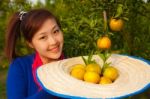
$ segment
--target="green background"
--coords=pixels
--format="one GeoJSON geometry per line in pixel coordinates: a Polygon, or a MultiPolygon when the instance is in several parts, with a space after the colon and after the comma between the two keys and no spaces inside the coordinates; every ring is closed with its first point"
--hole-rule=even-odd
{"type": "MultiPolygon", "coordinates": [[[[64,48],[64,52],[68,57],[72,57],[82,55],[88,55],[92,51],[97,51],[96,43],[97,39],[104,34],[103,10],[105,9],[107,12],[108,22],[117,9],[117,4],[123,4],[126,12],[123,14],[129,21],[125,21],[125,25],[123,30],[119,32],[115,32],[111,31],[108,26],[109,35],[112,41],[112,46],[111,50],[113,53],[124,54],[134,56],[141,57],[145,59],[150,60],[150,4],[149,0],[146,3],[141,0],[45,0],[45,4],[38,2],[37,4],[33,5],[25,0],[15,0],[11,3],[10,0],[1,0],[0,3],[0,95],[1,99],[6,99],[6,90],[5,86],[6,82],[7,71],[9,67],[8,62],[4,55],[5,36],[6,26],[11,14],[17,11],[21,11],[22,10],[27,11],[34,8],[44,8],[48,9],[56,15],[60,21],[62,26],[62,31],[64,32],[65,40],[64,48]],[[54,1],[54,3],[51,2],[54,1]]],[[[17,52],[21,55],[25,55],[31,52],[29,48],[25,45],[24,39],[21,40],[17,47],[17,52]]],[[[127,99],[149,99],[150,95],[150,88],[144,92],[135,96],[127,97],[127,99]]]]}

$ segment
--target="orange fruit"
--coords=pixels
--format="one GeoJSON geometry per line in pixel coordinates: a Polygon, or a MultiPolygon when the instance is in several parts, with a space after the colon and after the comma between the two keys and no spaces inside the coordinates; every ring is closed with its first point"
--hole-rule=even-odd
{"type": "Polygon", "coordinates": [[[96,72],[90,71],[86,71],[86,73],[84,75],[84,81],[92,83],[96,83],[95,84],[99,82],[100,78],[99,74],[96,72]]]}
{"type": "Polygon", "coordinates": [[[103,36],[105,37],[102,37],[97,40],[97,44],[98,48],[103,49],[109,49],[111,46],[111,41],[108,36],[103,36]]]}
{"type": "Polygon", "coordinates": [[[95,63],[90,63],[92,64],[88,64],[86,67],[86,71],[90,71],[97,72],[99,74],[101,74],[101,69],[100,65],[95,63]]]}
{"type": "Polygon", "coordinates": [[[76,78],[80,80],[83,80],[84,79],[85,69],[81,68],[74,68],[73,70],[72,68],[70,75],[71,73],[71,77],[72,75],[75,79],[76,78]]]}
{"type": "Polygon", "coordinates": [[[104,70],[103,75],[103,76],[108,78],[112,80],[113,81],[117,78],[119,74],[118,75],[118,70],[115,68],[111,66],[109,67],[108,67],[104,70]]]}
{"type": "Polygon", "coordinates": [[[117,31],[115,32],[120,31],[121,31],[123,27],[124,23],[122,19],[116,19],[112,18],[109,23],[109,26],[112,31],[117,31]]]}
{"type": "Polygon", "coordinates": [[[85,65],[81,64],[76,64],[72,66],[71,70],[75,69],[76,68],[81,68],[85,69],[85,65]]]}
{"type": "Polygon", "coordinates": [[[100,78],[100,80],[99,84],[108,84],[112,83],[111,79],[108,78],[103,76],[103,77],[100,78]]]}

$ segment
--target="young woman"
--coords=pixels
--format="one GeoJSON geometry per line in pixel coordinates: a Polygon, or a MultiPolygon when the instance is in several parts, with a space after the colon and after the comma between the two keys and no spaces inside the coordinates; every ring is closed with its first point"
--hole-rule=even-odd
{"type": "Polygon", "coordinates": [[[56,97],[44,91],[41,87],[37,80],[36,75],[36,69],[43,64],[45,64],[50,62],[59,60],[64,58],[62,53],[63,45],[63,34],[60,28],[60,25],[57,19],[52,13],[47,10],[43,9],[35,9],[28,12],[16,12],[12,17],[10,20],[7,28],[6,43],[5,51],[7,56],[11,63],[9,67],[8,75],[7,80],[7,95],[8,99],[52,99],[56,97]],[[35,53],[28,55],[20,57],[17,57],[16,52],[16,45],[17,39],[22,36],[23,36],[28,46],[35,50],[35,53]]]}

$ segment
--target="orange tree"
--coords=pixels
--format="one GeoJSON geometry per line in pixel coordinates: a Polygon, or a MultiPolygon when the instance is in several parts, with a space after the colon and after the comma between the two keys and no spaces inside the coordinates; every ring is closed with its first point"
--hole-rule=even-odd
{"type": "Polygon", "coordinates": [[[122,18],[120,19],[125,20],[124,26],[122,30],[120,31],[112,31],[109,26],[107,28],[110,35],[112,40],[112,51],[132,55],[140,56],[150,60],[150,56],[148,54],[150,50],[149,44],[150,36],[149,37],[150,32],[149,27],[150,29],[149,20],[149,10],[150,12],[149,2],[145,3],[144,1],[140,0],[87,0],[77,0],[73,1],[67,0],[55,0],[55,3],[52,5],[47,3],[46,9],[47,8],[54,11],[59,18],[62,24],[62,28],[65,36],[65,50],[64,50],[68,57],[69,56],[73,56],[84,55],[88,54],[91,50],[98,50],[96,49],[96,45],[95,43],[98,38],[104,34],[104,26],[103,11],[105,10],[107,14],[107,23],[105,24],[109,25],[110,20],[113,16],[117,19],[122,18]]]}
{"type": "Polygon", "coordinates": [[[70,56],[75,56],[85,54],[83,55],[87,54],[92,50],[96,50],[95,46],[95,42],[98,38],[99,36],[103,35],[104,31],[103,32],[104,26],[103,13],[104,9],[106,10],[107,14],[107,24],[109,24],[110,19],[113,17],[117,18],[121,18],[124,20],[129,20],[124,23],[124,27],[121,31],[117,32],[111,31],[109,27],[108,26],[108,30],[112,36],[111,35],[112,42],[112,50],[115,51],[126,54],[139,56],[143,57],[147,59],[150,59],[149,55],[148,54],[150,50],[149,43],[150,38],[149,33],[150,33],[149,26],[149,14],[148,14],[150,10],[149,6],[149,2],[146,3],[141,0],[131,0],[133,1],[127,0],[81,0],[71,1],[67,0],[65,1],[64,1],[67,9],[67,15],[62,17],[61,14],[63,28],[66,38],[65,46],[65,50],[69,57],[70,56]],[[69,49],[67,48],[70,46],[74,46],[69,49]],[[120,9],[124,10],[120,12],[119,13],[120,9]]]}
{"type": "MultiPolygon", "coordinates": [[[[149,2],[145,3],[144,1],[140,0],[85,0],[77,0],[73,1],[67,0],[46,0],[46,5],[39,3],[31,7],[33,8],[37,8],[42,7],[49,9],[56,14],[59,18],[61,22],[63,33],[64,31],[65,40],[64,51],[69,57],[88,54],[92,50],[97,50],[96,43],[95,43],[99,37],[100,36],[104,35],[104,29],[106,25],[104,25],[103,11],[105,10],[107,14],[107,22],[106,24],[108,25],[107,29],[111,37],[112,41],[112,51],[113,51],[126,54],[140,56],[150,60],[150,56],[148,54],[150,50],[149,41],[150,35],[149,37],[150,32],[149,27],[150,29],[149,20],[149,10],[150,12],[149,2]],[[124,23],[124,28],[120,31],[112,31],[109,26],[109,22],[112,17],[116,19],[120,18],[124,20],[129,20],[124,23]]],[[[6,7],[2,7],[3,9],[7,7],[5,15],[9,17],[9,14],[20,9],[20,8],[23,10],[27,10],[31,8],[30,4],[25,2],[26,0],[25,1],[15,0],[14,4],[12,6],[8,3],[9,1],[5,0],[7,1],[5,6],[8,6],[6,7]]],[[[18,53],[25,54],[29,51],[24,48],[26,47],[20,45],[18,53]]],[[[1,33],[4,37],[4,32],[5,28],[3,25],[1,29],[2,31],[1,33]]],[[[0,45],[3,50],[3,44],[1,43],[0,45]]],[[[1,36],[1,41],[4,40],[1,36]]],[[[6,18],[8,17],[4,17],[4,21],[6,18]]]]}

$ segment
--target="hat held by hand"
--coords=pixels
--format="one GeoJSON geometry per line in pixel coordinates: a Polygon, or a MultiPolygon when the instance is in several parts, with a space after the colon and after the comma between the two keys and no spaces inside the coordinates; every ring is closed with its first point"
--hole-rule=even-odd
{"type": "MultiPolygon", "coordinates": [[[[128,56],[113,54],[112,54],[110,58],[107,60],[110,61],[113,65],[113,66],[119,70],[119,77],[113,83],[105,85],[95,84],[82,81],[75,78],[70,75],[70,71],[72,66],[76,64],[84,64],[84,63],[81,57],[75,57],[62,60],[43,65],[37,69],[37,77],[43,89],[47,91],[47,92],[56,96],[67,98],[108,98],[106,99],[113,98],[121,98],[134,95],[142,92],[148,88],[150,87],[150,66],[146,61],[142,60],[128,56]]],[[[93,59],[95,59],[97,63],[102,64],[102,59],[100,59],[97,55],[93,55],[93,59]]]]}

